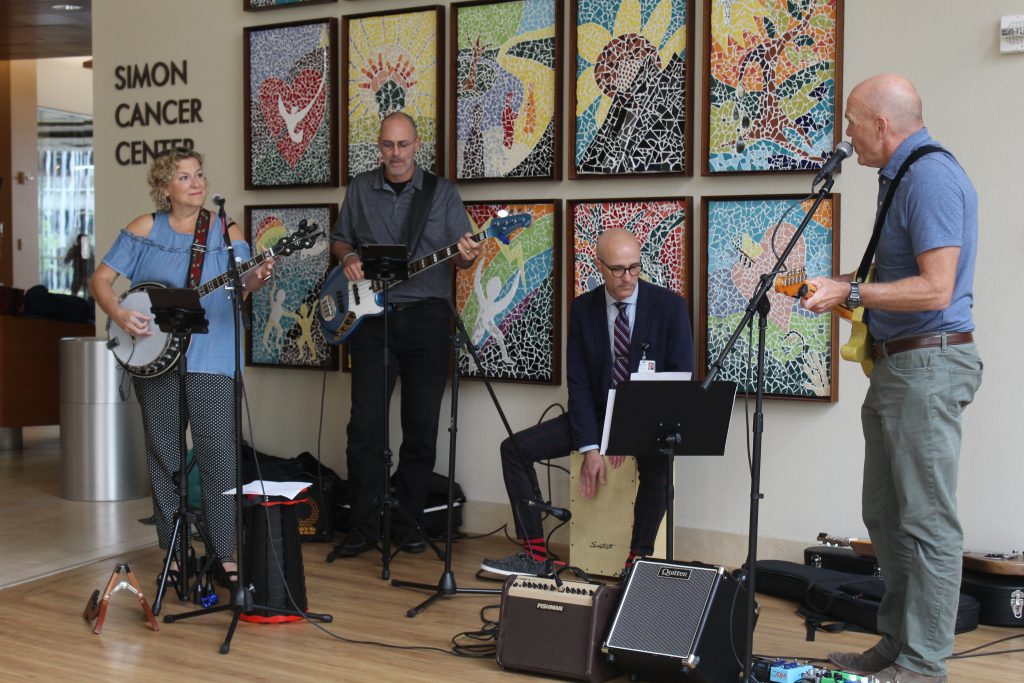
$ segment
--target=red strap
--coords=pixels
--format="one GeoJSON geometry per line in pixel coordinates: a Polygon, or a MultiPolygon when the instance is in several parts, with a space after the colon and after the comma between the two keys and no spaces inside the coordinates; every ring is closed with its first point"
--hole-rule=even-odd
{"type": "Polygon", "coordinates": [[[206,247],[211,220],[211,214],[206,208],[201,208],[197,217],[188,272],[187,287],[196,288],[200,283],[206,252],[206,247]]]}

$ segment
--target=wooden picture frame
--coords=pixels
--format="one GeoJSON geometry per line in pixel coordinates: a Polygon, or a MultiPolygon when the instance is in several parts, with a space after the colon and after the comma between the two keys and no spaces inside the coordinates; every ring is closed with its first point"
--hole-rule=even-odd
{"type": "Polygon", "coordinates": [[[251,190],[299,187],[338,187],[337,132],[337,19],[321,19],[244,28],[245,134],[245,189],[251,190]]]}
{"type": "MultiPolygon", "coordinates": [[[[721,352],[740,319],[763,274],[770,271],[814,201],[804,195],[781,195],[763,196],[739,195],[703,197],[701,278],[704,299],[698,333],[698,367],[703,375],[721,352]]],[[[770,306],[766,344],[765,396],[826,402],[838,401],[838,375],[836,369],[838,334],[837,324],[832,313],[817,315],[803,309],[798,300],[773,290],[768,295],[770,306]]],[[[838,273],[840,194],[827,195],[786,262],[789,272],[804,268],[807,277],[821,276],[832,277],[838,273]]],[[[740,336],[718,375],[718,379],[736,381],[740,392],[755,393],[754,374],[746,372],[751,353],[746,334],[740,336]]]]}
{"type": "Polygon", "coordinates": [[[694,319],[693,282],[692,264],[693,260],[692,197],[654,197],[656,198],[572,200],[567,203],[567,222],[570,226],[567,254],[567,269],[570,276],[566,303],[570,306],[573,299],[595,287],[603,285],[603,279],[595,263],[597,238],[603,230],[610,228],[623,228],[633,233],[641,243],[642,278],[676,292],[686,299],[691,323],[694,319]]]}
{"type": "Polygon", "coordinates": [[[455,114],[449,118],[448,144],[448,177],[457,182],[524,179],[561,180],[562,20],[562,0],[474,0],[452,4],[450,17],[452,46],[449,110],[455,114]]]}
{"type": "Polygon", "coordinates": [[[561,201],[554,199],[538,200],[492,201],[464,202],[475,231],[486,229],[491,219],[504,210],[510,214],[529,213],[532,217],[531,225],[512,234],[508,246],[495,238],[483,241],[483,253],[470,269],[456,271],[454,301],[483,366],[479,368],[463,347],[456,356],[461,377],[473,379],[485,375],[489,380],[556,385],[561,383],[561,201]]]}
{"type": "Polygon", "coordinates": [[[572,0],[573,19],[570,36],[571,62],[575,67],[569,105],[572,116],[569,178],[574,179],[620,177],[692,176],[693,88],[693,0],[661,0],[653,12],[641,12],[635,0],[572,0]]]}
{"type": "Polygon", "coordinates": [[[283,9],[291,7],[321,4],[332,3],[338,2],[336,0],[243,0],[243,11],[259,11],[279,9],[283,9]]]}
{"type": "Polygon", "coordinates": [[[301,220],[318,225],[324,233],[311,248],[278,258],[271,281],[247,297],[246,304],[251,323],[245,333],[246,366],[338,370],[338,348],[327,343],[321,334],[318,316],[319,293],[327,273],[334,262],[329,246],[329,233],[337,217],[338,204],[324,204],[245,205],[245,237],[256,255],[272,245],[280,238],[295,231],[301,220]]]}
{"type": "Polygon", "coordinates": [[[422,145],[416,156],[417,166],[436,174],[443,174],[444,68],[444,8],[438,5],[407,9],[349,15],[342,17],[342,72],[343,76],[342,105],[346,120],[342,143],[342,183],[347,185],[355,175],[378,167],[380,162],[377,140],[380,122],[384,116],[394,111],[404,111],[415,120],[422,145]]]}
{"type": "Polygon", "coordinates": [[[704,82],[703,103],[702,176],[756,173],[817,172],[842,137],[842,55],[844,0],[763,0],[759,3],[736,3],[729,0],[704,0],[704,82]]]}

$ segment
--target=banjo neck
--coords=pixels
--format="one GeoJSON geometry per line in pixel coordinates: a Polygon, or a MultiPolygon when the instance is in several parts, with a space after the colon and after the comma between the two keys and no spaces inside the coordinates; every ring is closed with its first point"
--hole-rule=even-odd
{"type": "MultiPolygon", "coordinates": [[[[201,298],[219,289],[230,282],[230,271],[225,271],[224,273],[194,288],[201,298]]],[[[240,277],[244,275],[264,262],[270,257],[274,255],[273,250],[269,250],[256,256],[249,260],[238,264],[237,268],[240,277]]]]}

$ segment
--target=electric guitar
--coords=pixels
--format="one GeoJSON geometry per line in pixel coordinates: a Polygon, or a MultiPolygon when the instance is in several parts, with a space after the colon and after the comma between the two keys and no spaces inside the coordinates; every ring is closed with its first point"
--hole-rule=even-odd
{"type": "MultiPolygon", "coordinates": [[[[150,336],[136,337],[128,333],[110,319],[107,319],[108,346],[114,354],[117,361],[131,375],[141,377],[155,377],[174,367],[181,353],[187,350],[189,339],[185,340],[183,347],[174,336],[152,327],[150,336]]],[[[282,238],[268,250],[237,266],[238,273],[242,275],[259,266],[269,258],[288,255],[294,252],[312,247],[322,232],[317,223],[309,224],[302,219],[296,231],[282,238]]],[[[167,288],[164,284],[153,282],[144,282],[130,288],[119,300],[119,306],[149,315],[151,311],[151,302],[148,290],[156,288],[167,288]]],[[[195,288],[201,298],[215,291],[230,281],[230,272],[225,272],[195,288]]]]}
{"type": "MultiPolygon", "coordinates": [[[[859,363],[865,375],[870,378],[874,363],[873,340],[867,326],[863,319],[865,311],[864,306],[859,306],[853,310],[842,304],[830,310],[852,324],[850,339],[840,349],[841,357],[848,361],[859,363]]],[[[795,298],[808,298],[815,290],[814,286],[806,282],[806,271],[802,268],[778,275],[774,284],[775,291],[795,298]]],[[[871,282],[874,278],[874,270],[872,267],[865,281],[871,282]]]]}
{"type": "MultiPolygon", "coordinates": [[[[333,345],[339,345],[353,334],[364,317],[381,315],[384,311],[382,297],[383,285],[381,281],[365,279],[356,281],[348,281],[344,274],[343,264],[339,264],[329,272],[319,293],[318,316],[324,340],[333,345]]],[[[532,219],[531,214],[514,214],[506,216],[493,218],[486,229],[475,234],[469,238],[478,243],[489,237],[495,237],[508,245],[512,231],[530,226],[532,219]]],[[[444,262],[458,254],[457,242],[440,250],[409,263],[407,279],[433,266],[444,262]]]]}
{"type": "MultiPolygon", "coordinates": [[[[1011,576],[1024,576],[1024,554],[1018,551],[1012,551],[1008,553],[963,552],[963,569],[984,573],[1011,576]]],[[[817,539],[819,544],[841,547],[850,547],[858,555],[875,558],[875,554],[871,541],[853,538],[835,537],[823,532],[818,534],[817,539]]]]}

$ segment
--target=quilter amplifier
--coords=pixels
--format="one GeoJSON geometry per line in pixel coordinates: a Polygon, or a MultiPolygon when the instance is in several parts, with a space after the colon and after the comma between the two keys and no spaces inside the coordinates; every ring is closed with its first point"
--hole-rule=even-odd
{"type": "Polygon", "coordinates": [[[649,681],[688,681],[698,683],[736,683],[742,670],[741,657],[744,651],[746,590],[724,567],[651,560],[636,561],[627,581],[623,596],[602,649],[606,651],[623,671],[649,681]]]}
{"type": "Polygon", "coordinates": [[[511,576],[503,586],[497,638],[497,663],[504,669],[519,670],[597,683],[622,675],[620,670],[608,662],[600,650],[600,645],[622,591],[620,587],[593,583],[566,581],[557,582],[553,579],[528,576],[511,576]]]}

